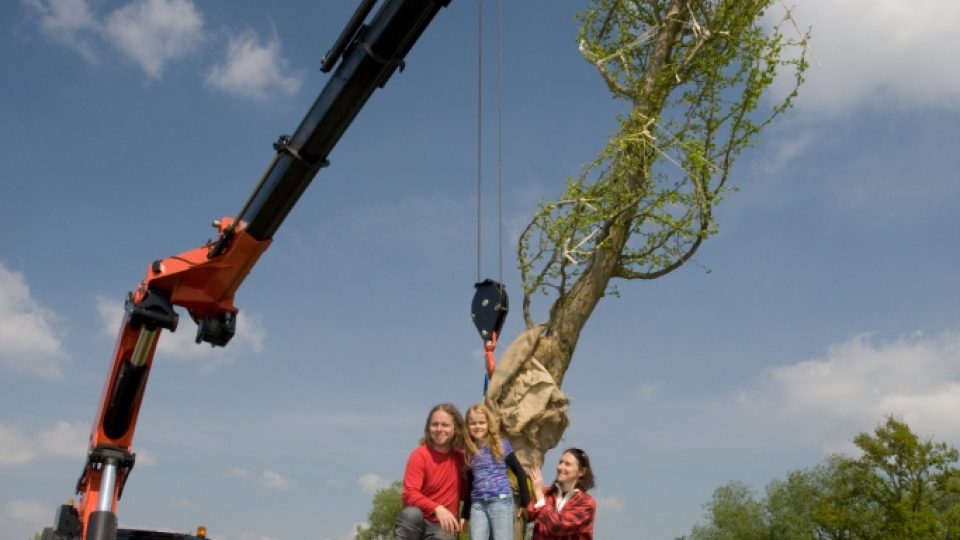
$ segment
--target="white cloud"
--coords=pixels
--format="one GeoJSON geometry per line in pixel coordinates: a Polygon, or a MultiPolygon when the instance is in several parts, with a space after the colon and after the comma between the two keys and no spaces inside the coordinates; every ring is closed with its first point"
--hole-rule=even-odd
{"type": "Polygon", "coordinates": [[[960,333],[948,332],[935,337],[918,334],[888,342],[878,342],[867,335],[860,335],[829,349],[824,357],[772,369],[769,380],[771,395],[781,396],[783,409],[791,415],[825,418],[838,422],[859,426],[877,424],[886,414],[900,415],[917,433],[949,435],[960,420],[960,333]]]}
{"type": "Polygon", "coordinates": [[[290,490],[296,488],[296,483],[289,479],[274,471],[269,470],[265,470],[258,474],[246,468],[239,467],[231,469],[227,472],[227,476],[247,481],[253,480],[262,487],[274,490],[290,490]]]}
{"type": "Polygon", "coordinates": [[[599,497],[596,502],[598,508],[604,511],[619,512],[625,507],[625,503],[621,498],[613,496],[606,496],[602,497],[599,497]]]}
{"type": "Polygon", "coordinates": [[[956,445],[960,444],[955,428],[960,422],[960,330],[934,335],[918,333],[886,341],[869,334],[857,335],[830,347],[818,357],[769,368],[737,391],[699,400],[673,399],[667,391],[657,392],[650,401],[637,401],[638,406],[624,413],[635,419],[639,413],[654,423],[667,414],[671,419],[670,425],[657,430],[655,435],[643,430],[637,430],[638,443],[657,451],[670,453],[708,446],[715,455],[752,455],[758,459],[772,455],[785,462],[787,453],[816,460],[828,454],[840,452],[855,455],[858,451],[851,441],[857,433],[871,431],[889,414],[905,420],[916,434],[956,445]]]}
{"type": "MultiPolygon", "coordinates": [[[[91,62],[97,62],[97,45],[106,45],[130,59],[143,70],[149,80],[158,80],[168,65],[197,51],[206,39],[203,16],[192,0],[133,0],[104,15],[95,14],[87,0],[22,0],[25,9],[45,35],[75,51],[91,62]]],[[[262,100],[274,95],[289,96],[298,92],[302,83],[302,74],[290,74],[287,59],[281,56],[280,42],[276,35],[264,42],[252,31],[229,36],[224,60],[207,71],[205,81],[208,86],[235,96],[262,100]]]]}
{"type": "Polygon", "coordinates": [[[101,325],[101,334],[112,338],[117,337],[120,325],[123,317],[124,309],[123,303],[100,296],[95,297],[95,304],[101,325]]]}
{"type": "MultiPolygon", "coordinates": [[[[243,311],[238,314],[235,336],[226,347],[212,347],[208,344],[199,344],[195,343],[196,327],[187,313],[181,312],[177,332],[162,332],[156,353],[173,359],[198,362],[203,372],[212,372],[224,366],[231,365],[236,362],[237,353],[248,352],[258,353],[262,351],[266,332],[259,315],[243,311]]],[[[100,318],[102,334],[107,337],[116,338],[125,311],[122,302],[99,296],[95,298],[96,308],[100,318]]]]}
{"type": "Polygon", "coordinates": [[[357,484],[363,492],[372,495],[377,491],[384,488],[390,484],[381,477],[372,473],[368,473],[363,475],[357,480],[357,484]]]}
{"type": "Polygon", "coordinates": [[[89,427],[84,425],[64,422],[57,422],[54,426],[46,430],[35,433],[28,433],[18,426],[11,426],[0,424],[0,466],[15,466],[22,465],[37,459],[48,457],[82,458],[86,452],[89,427]]]}
{"type": "Polygon", "coordinates": [[[159,462],[157,458],[153,453],[143,449],[139,449],[136,453],[136,464],[138,467],[143,466],[156,466],[159,462]]]}
{"type": "Polygon", "coordinates": [[[32,374],[47,378],[56,378],[61,376],[61,364],[67,357],[59,337],[55,334],[56,318],[53,312],[43,307],[31,297],[30,290],[22,273],[10,271],[0,263],[0,368],[32,374]]]}
{"type": "Polygon", "coordinates": [[[88,5],[86,0],[23,0],[23,5],[31,15],[37,17],[37,22],[44,34],[74,50],[90,62],[95,60],[94,46],[91,40],[99,26],[88,5]]]}
{"type": "Polygon", "coordinates": [[[231,469],[226,473],[228,477],[243,479],[251,478],[252,472],[245,468],[238,467],[231,469]]]}
{"type": "Polygon", "coordinates": [[[203,39],[203,19],[192,0],[133,0],[100,18],[93,11],[87,0],[22,0],[28,14],[37,19],[37,24],[45,35],[75,51],[89,61],[97,62],[97,45],[108,44],[116,51],[134,61],[146,74],[149,79],[158,79],[166,66],[173,60],[184,57],[196,50],[203,39]]]}
{"type": "Polygon", "coordinates": [[[277,538],[272,536],[267,536],[256,533],[242,533],[239,538],[239,540],[277,540],[277,538]]]}
{"type": "Polygon", "coordinates": [[[202,40],[203,17],[190,0],[137,0],[112,12],[106,19],[104,26],[104,37],[119,51],[134,60],[144,71],[150,79],[156,79],[160,77],[166,64],[172,60],[186,55],[195,49],[202,40]]]}
{"type": "Polygon", "coordinates": [[[205,80],[209,86],[228,93],[249,98],[264,99],[274,92],[287,96],[295,94],[300,88],[301,80],[299,76],[285,75],[287,61],[280,54],[279,40],[274,36],[267,44],[262,44],[256,35],[249,32],[230,38],[224,62],[211,68],[205,80]]]}
{"type": "Polygon", "coordinates": [[[650,401],[654,399],[659,390],[659,384],[647,382],[639,384],[637,388],[636,395],[637,399],[641,401],[650,401]]]}
{"type": "Polygon", "coordinates": [[[765,149],[762,160],[751,160],[752,166],[757,168],[757,173],[764,177],[777,177],[784,170],[815,147],[818,142],[822,142],[823,134],[818,130],[806,125],[802,118],[800,118],[791,114],[785,117],[781,117],[780,122],[768,128],[770,136],[765,145],[765,149]]]}
{"type": "Polygon", "coordinates": [[[47,456],[75,458],[81,458],[85,456],[87,450],[90,431],[89,426],[81,424],[60,421],[48,430],[38,434],[37,439],[38,447],[43,454],[47,456]]]}
{"type": "Polygon", "coordinates": [[[23,5],[39,17],[38,22],[42,29],[52,36],[56,36],[63,32],[75,32],[79,30],[90,29],[96,27],[96,22],[85,0],[24,0],[23,5]]]}
{"type": "Polygon", "coordinates": [[[243,311],[238,314],[235,336],[226,347],[213,347],[208,344],[197,344],[195,340],[196,336],[196,327],[187,314],[182,313],[177,332],[164,334],[161,338],[157,353],[177,359],[200,362],[202,371],[210,372],[235,363],[237,354],[249,351],[256,353],[262,351],[265,337],[265,330],[258,315],[243,311]]]}
{"type": "Polygon", "coordinates": [[[19,427],[9,426],[0,423],[0,466],[7,466],[20,465],[28,462],[33,459],[34,455],[28,438],[19,427]]]}
{"type": "Polygon", "coordinates": [[[49,506],[34,500],[15,500],[6,503],[3,508],[3,517],[17,522],[34,525],[38,530],[48,523],[53,515],[53,510],[49,506]]]}
{"type": "MultiPolygon", "coordinates": [[[[918,0],[911,2],[896,0],[874,0],[870,2],[851,0],[806,0],[793,6],[794,16],[802,28],[812,27],[814,52],[821,65],[812,64],[797,104],[806,111],[833,114],[846,108],[860,105],[941,106],[960,109],[960,71],[947,67],[955,65],[955,59],[960,53],[960,41],[949,39],[960,16],[960,3],[950,0],[918,0]]],[[[770,9],[769,16],[776,17],[783,13],[778,9],[770,9]]]]}
{"type": "Polygon", "coordinates": [[[295,487],[295,483],[291,480],[274,471],[268,470],[264,470],[260,475],[257,483],[263,487],[275,490],[288,490],[295,487]]]}

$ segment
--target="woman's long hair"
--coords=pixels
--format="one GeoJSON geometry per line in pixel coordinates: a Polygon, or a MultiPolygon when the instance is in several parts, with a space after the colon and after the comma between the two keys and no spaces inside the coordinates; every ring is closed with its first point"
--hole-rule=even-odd
{"type": "Polygon", "coordinates": [[[503,462],[505,458],[499,427],[499,423],[488,407],[482,404],[475,404],[467,409],[465,416],[465,435],[464,439],[465,457],[468,464],[472,464],[474,458],[478,456],[482,446],[486,445],[489,449],[496,462],[503,462]],[[475,441],[469,429],[469,418],[472,413],[476,413],[483,414],[487,423],[487,435],[483,440],[475,441]]]}

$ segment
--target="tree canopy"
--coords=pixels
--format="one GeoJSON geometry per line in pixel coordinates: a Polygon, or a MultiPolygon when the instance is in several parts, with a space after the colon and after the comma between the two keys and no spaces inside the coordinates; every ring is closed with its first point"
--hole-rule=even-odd
{"type": "Polygon", "coordinates": [[[859,433],[853,441],[863,454],[857,458],[833,454],[817,467],[790,473],[786,480],[777,480],[767,486],[765,497],[759,499],[750,488],[737,481],[718,488],[706,508],[707,523],[693,528],[688,540],[762,539],[770,540],[960,540],[960,472],[958,451],[944,443],[920,438],[902,420],[890,416],[871,433],[859,433]]]}
{"type": "Polygon", "coordinates": [[[583,329],[601,298],[613,292],[619,280],[654,279],[670,273],[692,259],[704,241],[717,231],[715,208],[729,191],[735,163],[742,151],[757,141],[762,130],[792,105],[807,65],[805,57],[807,35],[799,31],[785,7],[781,18],[766,18],[766,11],[782,6],[771,0],[592,0],[580,15],[579,47],[584,59],[595,66],[603,84],[625,105],[609,144],[575,177],[567,178],[565,191],[556,199],[543,202],[519,237],[518,256],[523,288],[522,305],[525,329],[509,348],[487,391],[486,402],[501,414],[503,428],[527,466],[541,463],[544,452],[556,446],[568,425],[566,396],[559,390],[583,329]],[[547,321],[538,324],[533,311],[534,299],[543,296],[550,300],[547,321]],[[792,82],[782,99],[773,99],[768,91],[778,76],[792,82]]]}
{"type": "Polygon", "coordinates": [[[373,498],[372,506],[367,518],[367,524],[358,526],[354,540],[392,540],[394,536],[394,527],[396,519],[402,509],[402,483],[396,480],[389,486],[376,491],[373,498]]]}

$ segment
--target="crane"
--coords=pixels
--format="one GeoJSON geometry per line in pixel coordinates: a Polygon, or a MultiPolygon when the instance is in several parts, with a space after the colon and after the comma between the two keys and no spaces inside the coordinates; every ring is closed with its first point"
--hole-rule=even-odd
{"type": "Polygon", "coordinates": [[[60,505],[52,527],[44,529],[41,540],[193,540],[207,537],[202,526],[195,535],[119,529],[117,516],[118,504],[135,461],[132,445],[140,409],[159,339],[164,331],[175,332],[180,322],[176,307],[185,309],[197,326],[196,342],[218,347],[226,346],[235,333],[238,309],[234,303],[235,294],[270,243],[275,234],[319,170],[329,165],[327,157],[375,90],[384,87],[393,74],[404,67],[404,58],[440,9],[447,6],[450,0],[385,0],[373,16],[369,16],[378,0],[363,0],[321,62],[321,72],[334,71],[293,134],[280,136],[273,146],[276,154],[238,214],[215,220],[216,238],[188,251],[151,262],[141,283],[127,295],[124,315],[91,432],[86,462],[76,486],[76,503],[60,505]]]}

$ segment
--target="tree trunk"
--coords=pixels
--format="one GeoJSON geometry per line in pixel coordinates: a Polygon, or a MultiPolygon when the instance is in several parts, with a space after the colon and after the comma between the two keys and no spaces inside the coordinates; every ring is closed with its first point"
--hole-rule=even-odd
{"type": "MultiPolygon", "coordinates": [[[[636,212],[636,206],[630,206],[604,224],[601,239],[589,262],[588,267],[567,292],[555,300],[546,323],[525,329],[508,348],[488,387],[486,402],[500,417],[502,433],[509,438],[524,466],[529,468],[542,466],[544,454],[558,444],[569,422],[567,415],[568,398],[560,391],[564,376],[570,364],[581,332],[619,267],[621,254],[629,238],[636,212]]],[[[656,50],[650,62],[642,99],[634,100],[634,110],[646,118],[657,116],[660,110],[655,110],[662,101],[657,90],[657,78],[669,60],[672,47],[682,30],[681,20],[685,11],[685,1],[673,0],[664,20],[669,21],[658,32],[656,50]]],[[[648,165],[622,176],[637,191],[649,177],[648,165]]]]}
{"type": "MultiPolygon", "coordinates": [[[[508,348],[492,378],[485,397],[486,403],[501,420],[501,431],[511,442],[520,461],[526,470],[543,467],[544,453],[557,446],[569,424],[568,411],[569,400],[560,389],[582,331],[620,265],[620,256],[629,239],[637,209],[632,205],[604,224],[602,238],[588,263],[588,267],[565,295],[559,296],[551,307],[547,323],[525,329],[508,348]]],[[[669,58],[672,45],[682,28],[678,22],[665,24],[657,37],[658,43],[646,84],[649,88],[648,96],[655,96],[656,75],[669,58]]],[[[642,113],[644,118],[656,116],[660,111],[651,111],[661,99],[648,97],[634,103],[634,110],[642,113]]],[[[624,176],[634,191],[648,179],[649,171],[647,165],[624,176]]],[[[669,21],[679,21],[685,8],[680,0],[674,0],[665,19],[669,21]]],[[[515,539],[524,540],[524,521],[518,518],[515,523],[515,539]]]]}
{"type": "MultiPolygon", "coordinates": [[[[524,289],[523,312],[526,327],[507,349],[490,382],[484,401],[499,416],[502,434],[509,439],[525,469],[542,468],[545,453],[558,445],[569,423],[568,399],[560,389],[584,327],[613,279],[656,279],[684,265],[698,250],[703,240],[715,232],[712,208],[722,197],[734,160],[772,119],[791,106],[795,91],[759,119],[750,117],[780,67],[790,67],[798,89],[806,66],[807,33],[795,42],[784,41],[778,25],[766,33],[757,22],[773,0],[722,0],[715,2],[668,0],[628,2],[593,0],[582,21],[580,46],[585,58],[595,64],[615,97],[628,100],[631,110],[620,118],[620,132],[580,178],[570,182],[562,200],[544,205],[521,235],[518,250],[524,289]],[[530,314],[531,296],[545,292],[556,294],[546,322],[537,325],[530,314]],[[784,45],[800,49],[799,59],[781,56],[784,45]],[[656,164],[677,166],[672,174],[656,164]]],[[[782,22],[796,25],[788,9],[782,22]]],[[[519,521],[515,538],[523,538],[519,521]]]]}

